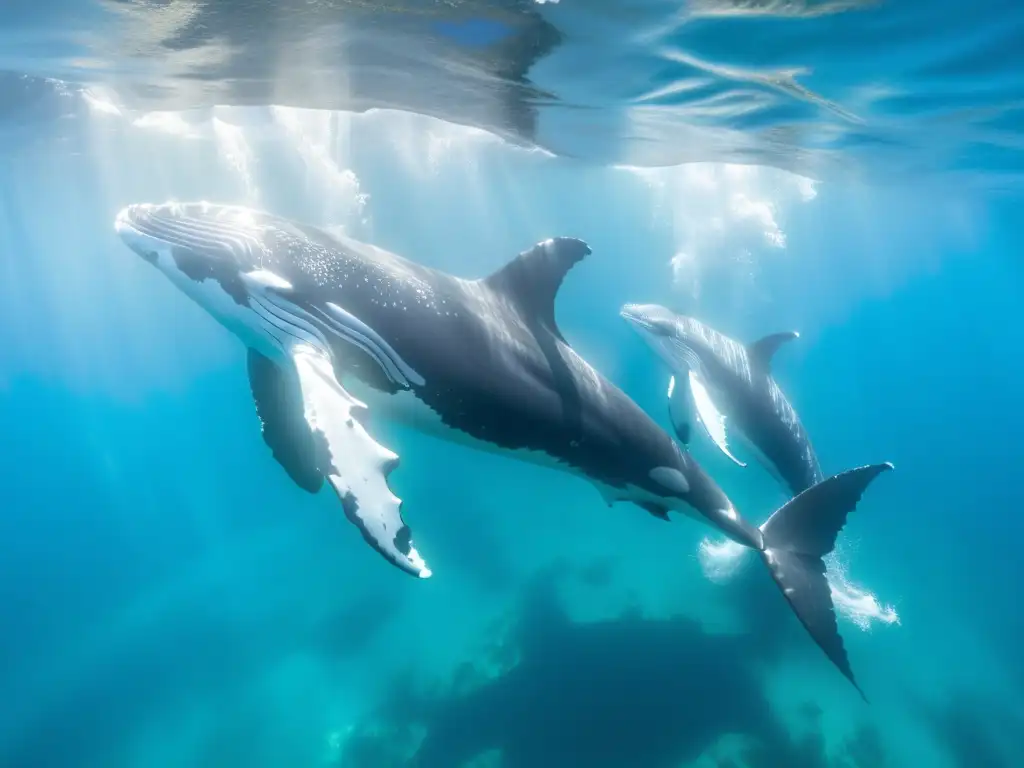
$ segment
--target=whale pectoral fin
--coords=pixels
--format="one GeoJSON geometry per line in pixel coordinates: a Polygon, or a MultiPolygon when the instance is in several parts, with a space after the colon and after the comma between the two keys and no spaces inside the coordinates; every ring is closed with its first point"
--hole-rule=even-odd
{"type": "Polygon", "coordinates": [[[247,365],[251,391],[262,426],[262,435],[274,457],[298,486],[311,493],[316,493],[321,489],[324,477],[313,437],[305,420],[302,401],[290,371],[286,371],[258,352],[249,348],[247,365]]]}
{"type": "Polygon", "coordinates": [[[670,521],[668,513],[668,508],[662,505],[651,502],[638,502],[638,506],[639,506],[656,518],[666,521],[670,521]]]}
{"type": "Polygon", "coordinates": [[[398,464],[398,456],[374,441],[354,414],[366,406],[349,394],[337,380],[330,360],[320,351],[310,346],[300,345],[293,349],[291,355],[297,372],[306,421],[314,436],[323,440],[325,448],[324,474],[340,498],[345,515],[361,532],[365,540],[390,562],[406,572],[427,579],[431,572],[413,545],[411,533],[401,516],[401,502],[390,490],[387,480],[389,473],[398,464]]]}
{"type": "Polygon", "coordinates": [[[667,393],[670,422],[678,439],[684,446],[688,446],[691,438],[691,419],[692,407],[688,388],[683,386],[676,386],[676,381],[674,375],[670,379],[667,393]]]}
{"type": "Polygon", "coordinates": [[[770,373],[772,358],[783,343],[799,338],[799,333],[795,331],[788,331],[769,335],[747,345],[747,355],[751,365],[766,373],[770,373]]]}
{"type": "Polygon", "coordinates": [[[689,373],[689,381],[694,404],[699,418],[709,436],[724,454],[741,467],[746,467],[745,463],[736,458],[729,449],[726,430],[726,417],[722,414],[713,401],[708,389],[699,375],[692,370],[689,373]]]}

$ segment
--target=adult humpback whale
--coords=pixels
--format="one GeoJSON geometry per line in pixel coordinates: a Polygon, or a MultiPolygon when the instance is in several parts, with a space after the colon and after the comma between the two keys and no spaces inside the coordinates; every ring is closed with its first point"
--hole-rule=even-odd
{"type": "Polygon", "coordinates": [[[708,434],[718,447],[736,463],[746,466],[730,452],[728,425],[734,424],[746,445],[772,475],[793,494],[801,493],[823,479],[818,459],[809,437],[796,412],[772,376],[771,358],[782,344],[798,337],[797,332],[782,332],[769,335],[749,345],[743,345],[691,317],[677,315],[663,306],[627,304],[619,312],[684,382],[678,386],[674,376],[670,381],[668,395],[671,422],[680,440],[688,445],[690,437],[690,412],[695,411],[708,434]]]}
{"type": "Polygon", "coordinates": [[[248,345],[251,386],[266,442],[290,476],[304,489],[316,493],[325,478],[338,494],[346,517],[359,528],[367,542],[398,567],[421,578],[430,576],[387,482],[398,456],[372,439],[360,419],[366,406],[445,438],[575,473],[593,481],[609,502],[631,501],[663,520],[671,509],[692,515],[760,553],[784,595],[820,647],[856,687],[836,621],[822,561],[868,484],[891,464],[864,466],[829,478],[783,505],[759,528],[745,521],[713,479],[629,398],[584,361],[562,337],[554,318],[554,300],[566,272],[591,251],[581,240],[562,238],[540,242],[485,279],[467,280],[429,269],[372,246],[261,212],[237,207],[193,203],[128,206],[117,215],[115,227],[124,241],[248,345]]]}

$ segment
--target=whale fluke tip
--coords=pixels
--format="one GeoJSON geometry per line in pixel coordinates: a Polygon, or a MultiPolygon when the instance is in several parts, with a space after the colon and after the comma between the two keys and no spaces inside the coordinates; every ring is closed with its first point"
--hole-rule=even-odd
{"type": "Polygon", "coordinates": [[[843,641],[838,629],[834,605],[825,576],[826,570],[824,558],[834,550],[837,536],[873,479],[883,471],[893,467],[887,462],[859,467],[827,478],[794,497],[776,511],[760,528],[763,540],[762,557],[778,586],[801,622],[828,658],[867,701],[865,694],[855,679],[843,641]]]}

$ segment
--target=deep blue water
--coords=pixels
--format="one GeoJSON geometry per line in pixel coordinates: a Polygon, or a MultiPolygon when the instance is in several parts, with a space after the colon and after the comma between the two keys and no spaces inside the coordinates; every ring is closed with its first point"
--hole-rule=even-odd
{"type": "MultiPolygon", "coordinates": [[[[1020,9],[989,1],[947,17],[907,5],[791,20],[758,18],[761,64],[788,64],[814,52],[861,87],[881,82],[886,51],[921,53],[912,69],[921,111],[883,108],[827,149],[853,172],[818,182],[788,173],[816,137],[763,130],[795,124],[766,104],[757,126],[709,117],[705,161],[756,160],[756,165],[690,164],[642,169],[608,165],[603,151],[585,152],[590,163],[508,144],[487,133],[396,110],[355,114],[256,108],[185,115],[142,113],[103,66],[88,99],[73,86],[8,79],[7,152],[0,153],[0,679],[0,764],[14,768],[343,766],[705,768],[783,766],[983,768],[1024,764],[1021,581],[1019,380],[1024,370],[1018,132],[1010,97],[1020,88],[1020,9]],[[313,498],[293,486],[261,440],[239,343],[120,242],[111,225],[126,203],[200,199],[246,204],[348,233],[415,260],[468,277],[484,276],[545,236],[583,237],[594,252],[570,273],[557,299],[558,324],[574,347],[666,427],[665,370],[617,314],[624,302],[664,302],[745,341],[792,327],[802,335],[777,357],[775,371],[813,437],[826,473],[888,459],[897,468],[873,486],[843,531],[831,578],[842,595],[869,601],[841,611],[840,628],[868,705],[822,657],[759,567],[722,575],[700,551],[711,530],[680,516],[667,525],[629,504],[609,508],[582,480],[433,441],[371,415],[374,433],[403,456],[392,480],[435,578],[420,583],[387,566],[361,539],[326,491],[313,498]],[[957,114],[972,93],[988,98],[960,129],[930,134],[923,114],[957,114]],[[892,140],[893,155],[859,150],[854,137],[892,140]],[[875,51],[858,37],[883,28],[901,30],[875,51]],[[756,157],[742,157],[742,136],[756,139],[756,157]],[[960,61],[957,78],[939,64],[960,61]]],[[[61,23],[17,4],[0,13],[4,33],[36,29],[4,64],[22,71],[74,79],[55,63],[90,51],[68,48],[61,29],[87,30],[98,12],[78,3],[61,23]]],[[[785,499],[760,467],[738,468],[699,439],[693,451],[750,520],[762,520],[785,499]]],[[[689,48],[718,63],[752,53],[729,29],[747,17],[680,23],[675,40],[717,23],[689,48]]],[[[408,22],[486,49],[518,15],[490,9],[500,22],[459,18],[408,22]]],[[[565,40],[612,43],[604,27],[674,17],[652,1],[619,16],[608,2],[565,40]]],[[[584,85],[628,104],[633,81],[602,70],[564,80],[563,100],[585,103],[584,85]]],[[[633,60],[643,46],[631,36],[608,61],[633,60]]],[[[601,147],[644,147],[595,129],[601,147]]],[[[573,14],[568,0],[543,12],[573,14]]]]}

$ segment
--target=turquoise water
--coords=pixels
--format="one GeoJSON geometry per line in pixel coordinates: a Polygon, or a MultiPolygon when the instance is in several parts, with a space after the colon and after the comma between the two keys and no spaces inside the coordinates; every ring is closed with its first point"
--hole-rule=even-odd
{"type": "MultiPolygon", "coordinates": [[[[13,767],[584,766],[643,768],[796,766],[984,768],[1022,764],[1021,559],[1016,437],[1024,427],[1017,401],[1024,327],[1020,322],[1019,129],[1012,121],[1020,81],[1019,10],[991,2],[939,20],[911,4],[801,18],[759,18],[759,64],[828,63],[859,88],[931,83],[929,109],[877,106],[854,124],[812,101],[761,100],[744,85],[711,101],[751,98],[763,111],[703,117],[700,142],[689,146],[624,130],[615,110],[633,99],[641,37],[608,49],[607,63],[633,61],[635,69],[557,76],[562,100],[594,107],[593,132],[564,125],[537,150],[471,127],[394,109],[357,114],[287,108],[207,109],[182,115],[133,101],[147,72],[104,65],[75,70],[95,52],[84,35],[112,6],[185,13],[187,4],[75,4],[60,23],[25,5],[0,17],[22,46],[5,48],[10,70],[90,82],[90,88],[10,77],[0,178],[0,415],[3,467],[0,489],[0,764],[13,767]],[[843,635],[867,705],[815,647],[760,568],[725,557],[713,530],[677,515],[669,525],[626,503],[610,508],[580,479],[438,442],[371,415],[374,434],[403,457],[392,481],[435,577],[421,583],[386,565],[344,518],[330,493],[308,496],[293,485],[261,440],[240,343],[118,240],[113,217],[127,203],[170,199],[235,202],[331,228],[466,278],[486,275],[546,236],[580,236],[594,252],[568,275],[557,301],[558,322],[571,345],[667,428],[666,371],[617,313],[624,302],[658,302],[697,316],[739,340],[796,328],[802,336],[780,353],[774,369],[813,439],[826,474],[868,463],[893,461],[850,518],[829,569],[843,635]],[[918,57],[889,68],[857,36],[909,28],[880,48],[918,57]],[[955,77],[938,66],[989,52],[955,77]]],[[[609,2],[572,27],[573,3],[542,6],[566,41],[530,65],[542,74],[597,39],[610,46],[609,19],[664,33],[676,12],[651,1],[618,16],[609,2]]],[[[693,451],[748,518],[759,523],[786,498],[758,466],[740,469],[700,438],[693,451]]],[[[729,30],[739,17],[677,22],[674,47],[717,62],[756,58],[729,30]]],[[[494,2],[477,28],[456,15],[433,33],[488,48],[501,42],[492,24],[522,18],[494,2]]],[[[168,49],[167,69],[196,67],[196,41],[168,49]]],[[[418,89],[433,115],[453,107],[448,90],[418,89]]],[[[834,79],[821,93],[852,112],[852,87],[834,79]]],[[[243,24],[228,39],[255,33],[243,24]]]]}

